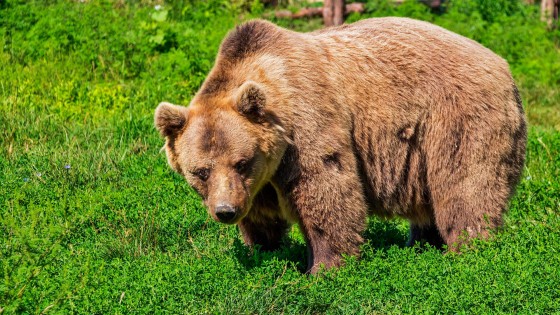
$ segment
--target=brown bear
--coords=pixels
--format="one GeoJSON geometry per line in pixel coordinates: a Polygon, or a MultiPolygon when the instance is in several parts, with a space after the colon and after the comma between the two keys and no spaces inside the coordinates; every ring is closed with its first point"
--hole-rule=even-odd
{"type": "Polygon", "coordinates": [[[309,33],[292,32],[261,20],[250,21],[232,30],[222,43],[214,66],[188,108],[161,102],[155,113],[155,126],[166,139],[166,152],[170,166],[184,177],[201,196],[211,216],[217,221],[238,225],[247,245],[259,245],[266,250],[276,249],[292,223],[298,223],[308,245],[308,271],[314,273],[323,265],[329,267],[340,265],[342,254],[358,255],[368,213],[386,217],[398,216],[411,221],[409,245],[422,240],[435,245],[447,244],[452,251],[469,238],[488,236],[488,230],[502,224],[502,216],[522,172],[526,143],[526,124],[521,100],[506,61],[476,42],[431,24],[406,18],[375,18],[309,33]]]}

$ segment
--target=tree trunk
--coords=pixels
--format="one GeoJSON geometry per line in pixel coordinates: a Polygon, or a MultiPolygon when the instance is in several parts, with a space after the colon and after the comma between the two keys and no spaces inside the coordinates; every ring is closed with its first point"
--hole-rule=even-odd
{"type": "Polygon", "coordinates": [[[344,13],[345,7],[344,0],[324,0],[323,15],[324,24],[326,27],[339,25],[343,24],[344,20],[344,13]]]}
{"type": "Polygon", "coordinates": [[[323,12],[323,20],[325,27],[333,26],[334,24],[334,11],[333,13],[334,5],[334,1],[336,0],[324,0],[323,12]]]}
{"type": "Polygon", "coordinates": [[[334,0],[334,15],[333,19],[334,25],[342,25],[344,22],[344,8],[345,10],[344,0],[334,0]]]}
{"type": "Polygon", "coordinates": [[[548,26],[551,27],[553,26],[553,22],[558,21],[560,8],[560,0],[542,0],[541,3],[541,20],[547,22],[548,26]]]}

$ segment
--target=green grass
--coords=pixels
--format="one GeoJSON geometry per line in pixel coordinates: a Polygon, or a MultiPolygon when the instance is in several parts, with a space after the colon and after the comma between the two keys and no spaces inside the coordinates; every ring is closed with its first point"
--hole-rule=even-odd
{"type": "MultiPolygon", "coordinates": [[[[432,248],[405,248],[408,224],[402,220],[384,221],[372,218],[369,222],[361,259],[348,258],[346,266],[318,277],[304,275],[305,247],[302,236],[295,227],[281,249],[272,253],[248,252],[236,228],[212,222],[192,189],[167,166],[164,154],[159,151],[163,143],[153,127],[153,109],[162,100],[187,104],[212,65],[221,37],[242,18],[260,14],[262,7],[254,3],[246,13],[241,2],[217,1],[175,1],[164,5],[164,11],[155,11],[151,3],[54,1],[44,2],[0,1],[0,197],[0,313],[166,313],[392,313],[474,313],[560,313],[560,31],[549,31],[538,21],[538,9],[504,1],[454,1],[446,14],[433,14],[411,1],[396,9],[381,1],[369,1],[366,15],[349,17],[351,21],[368,16],[399,15],[429,20],[477,40],[508,59],[523,96],[530,123],[527,166],[502,229],[489,241],[478,241],[461,255],[444,254],[432,248]],[[505,6],[490,10],[488,4],[505,6]]],[[[275,21],[299,31],[319,27],[318,21],[275,21]]]]}

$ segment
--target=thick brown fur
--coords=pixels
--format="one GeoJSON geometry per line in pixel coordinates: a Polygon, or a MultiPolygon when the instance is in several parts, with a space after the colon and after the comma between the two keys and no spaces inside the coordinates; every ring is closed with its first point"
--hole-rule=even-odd
{"type": "Polygon", "coordinates": [[[237,27],[223,42],[214,67],[188,108],[162,103],[156,111],[156,125],[167,141],[166,150],[169,162],[202,196],[210,214],[218,221],[238,224],[248,246],[258,244],[267,249],[276,249],[291,223],[298,223],[307,241],[309,252],[308,269],[315,273],[321,265],[329,267],[340,265],[342,254],[358,255],[368,213],[390,218],[396,216],[408,219],[411,225],[410,244],[424,240],[437,246],[446,244],[453,250],[469,238],[487,236],[489,229],[502,225],[502,217],[523,169],[526,141],[526,124],[520,98],[505,61],[478,43],[428,23],[402,18],[378,18],[304,34],[285,30],[265,21],[255,20],[237,27]],[[220,213],[233,210],[234,218],[220,213]]]}

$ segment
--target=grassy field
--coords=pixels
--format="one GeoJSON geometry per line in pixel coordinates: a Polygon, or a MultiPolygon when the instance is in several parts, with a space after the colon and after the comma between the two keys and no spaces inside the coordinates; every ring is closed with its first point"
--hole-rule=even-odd
{"type": "MultiPolygon", "coordinates": [[[[409,224],[401,220],[383,221],[373,218],[369,222],[361,260],[349,257],[345,267],[318,277],[304,275],[306,249],[300,232],[295,227],[281,249],[273,253],[251,252],[243,245],[237,228],[212,222],[192,189],[169,169],[161,149],[163,142],[153,127],[153,109],[162,100],[186,105],[211,67],[220,41],[230,28],[242,20],[261,15],[264,9],[258,2],[200,1],[173,1],[157,8],[151,1],[6,1],[0,4],[0,313],[75,313],[100,314],[157,313],[291,313],[426,314],[443,313],[474,314],[495,313],[548,314],[560,312],[560,30],[550,31],[538,19],[538,9],[512,0],[455,0],[444,14],[434,14],[411,0],[396,9],[383,1],[368,1],[366,14],[350,16],[350,21],[371,16],[400,15],[427,20],[479,41],[508,60],[521,92],[530,124],[527,163],[518,191],[513,199],[504,226],[491,240],[476,242],[461,255],[446,254],[431,248],[405,247],[409,224]]],[[[296,30],[309,30],[321,26],[319,20],[275,21],[296,30]]]]}

